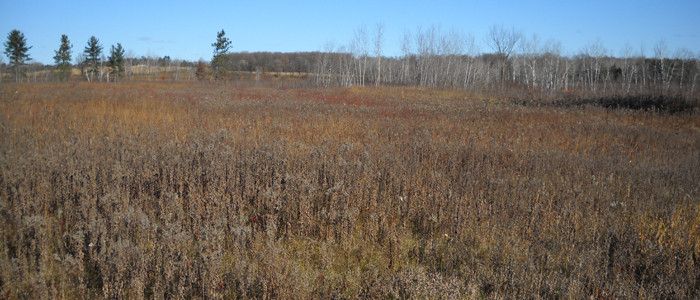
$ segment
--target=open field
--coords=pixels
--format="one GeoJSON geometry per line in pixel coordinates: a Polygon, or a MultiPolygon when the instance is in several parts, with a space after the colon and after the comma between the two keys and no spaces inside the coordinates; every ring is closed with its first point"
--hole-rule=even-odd
{"type": "Polygon", "coordinates": [[[697,109],[669,112],[606,108],[594,103],[533,105],[459,91],[391,87],[311,89],[257,87],[222,83],[175,82],[117,83],[0,84],[0,298],[235,298],[587,298],[700,298],[700,120],[697,109]]]}

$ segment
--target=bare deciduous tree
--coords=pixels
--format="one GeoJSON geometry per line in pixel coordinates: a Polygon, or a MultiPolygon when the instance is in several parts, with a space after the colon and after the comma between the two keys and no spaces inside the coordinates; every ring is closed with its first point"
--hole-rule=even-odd
{"type": "Polygon", "coordinates": [[[357,59],[357,70],[359,74],[359,84],[363,86],[365,85],[365,80],[367,65],[368,53],[369,43],[367,34],[367,30],[365,26],[362,26],[355,30],[353,39],[351,42],[351,51],[357,59]]]}
{"type": "Polygon", "coordinates": [[[562,55],[562,44],[555,40],[542,41],[535,35],[526,37],[513,29],[505,29],[501,26],[494,26],[486,38],[491,53],[480,53],[473,36],[453,30],[443,31],[434,26],[414,31],[405,31],[400,40],[401,57],[387,57],[383,55],[384,45],[382,41],[383,33],[381,25],[372,37],[373,49],[372,54],[368,54],[369,44],[366,27],[356,29],[349,44],[328,47],[315,55],[314,74],[318,84],[325,86],[334,85],[397,84],[436,87],[458,87],[474,89],[505,89],[515,87],[524,87],[552,94],[563,91],[567,93],[580,92],[604,95],[611,93],[629,95],[654,91],[666,94],[679,91],[692,95],[698,80],[697,60],[687,51],[677,51],[671,59],[667,46],[662,45],[655,48],[655,58],[644,58],[644,48],[639,54],[632,54],[631,47],[625,47],[619,57],[612,57],[599,39],[586,44],[574,57],[562,55]]]}
{"type": "Polygon", "coordinates": [[[509,57],[514,51],[516,46],[521,39],[522,38],[522,34],[513,28],[507,29],[501,25],[495,25],[490,28],[486,40],[486,44],[496,53],[509,57]]]}
{"type": "Polygon", "coordinates": [[[411,40],[411,35],[410,31],[405,31],[402,38],[401,43],[401,50],[403,58],[400,79],[401,84],[407,84],[410,79],[410,59],[413,55],[412,45],[411,40]]]}
{"type": "Polygon", "coordinates": [[[501,25],[495,25],[490,28],[486,40],[486,44],[495,52],[499,71],[499,80],[502,84],[506,79],[511,77],[512,69],[509,59],[518,43],[522,39],[522,34],[513,28],[507,29],[501,25]]]}
{"type": "Polygon", "coordinates": [[[376,25],[376,29],[374,39],[374,52],[377,62],[377,71],[375,85],[377,86],[381,84],[381,76],[382,68],[381,70],[382,54],[383,39],[384,31],[384,24],[380,23],[376,25]]]}

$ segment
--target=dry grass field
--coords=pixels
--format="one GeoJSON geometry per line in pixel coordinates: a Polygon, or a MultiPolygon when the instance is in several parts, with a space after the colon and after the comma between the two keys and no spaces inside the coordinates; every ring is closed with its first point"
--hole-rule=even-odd
{"type": "Polygon", "coordinates": [[[301,299],[394,298],[461,299],[468,298],[699,298],[700,292],[700,121],[697,110],[678,113],[608,108],[595,105],[529,105],[467,92],[394,87],[317,89],[259,87],[221,83],[126,83],[2,84],[0,92],[0,298],[264,298],[301,299]]]}

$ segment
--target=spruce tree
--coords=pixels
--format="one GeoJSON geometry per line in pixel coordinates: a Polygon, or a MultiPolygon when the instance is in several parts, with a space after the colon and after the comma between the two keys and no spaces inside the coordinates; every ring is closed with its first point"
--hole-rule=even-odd
{"type": "Polygon", "coordinates": [[[125,71],[124,66],[124,50],[121,44],[117,43],[116,47],[113,45],[111,46],[110,55],[108,59],[108,63],[116,77],[114,78],[118,78],[123,76],[125,71]]]}
{"type": "Polygon", "coordinates": [[[88,81],[98,72],[99,65],[101,61],[102,46],[99,44],[99,40],[93,35],[88,41],[87,45],[84,50],[85,56],[86,56],[84,64],[85,64],[88,81]]]}
{"type": "Polygon", "coordinates": [[[26,39],[23,33],[15,29],[10,32],[7,37],[7,40],[4,44],[5,48],[4,53],[9,58],[9,63],[14,71],[15,75],[15,80],[18,81],[20,80],[21,68],[26,62],[31,59],[28,53],[29,49],[32,47],[27,45],[26,39]]]}
{"type": "Polygon", "coordinates": [[[216,42],[212,44],[214,48],[213,58],[212,59],[211,64],[215,74],[216,78],[221,78],[222,76],[225,59],[225,55],[227,54],[230,49],[232,42],[225,36],[225,32],[223,29],[217,33],[217,37],[216,42]]]}
{"type": "Polygon", "coordinates": [[[57,69],[62,79],[66,79],[70,73],[71,65],[71,53],[72,45],[71,45],[67,35],[63,34],[61,37],[61,43],[59,49],[55,51],[54,61],[57,69]]]}

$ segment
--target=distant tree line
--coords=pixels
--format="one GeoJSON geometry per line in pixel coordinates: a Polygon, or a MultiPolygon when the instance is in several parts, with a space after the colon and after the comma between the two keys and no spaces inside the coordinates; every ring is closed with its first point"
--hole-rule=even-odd
{"type": "Polygon", "coordinates": [[[635,53],[627,46],[617,58],[598,41],[589,44],[573,56],[561,55],[561,45],[555,41],[542,42],[536,36],[528,37],[512,29],[494,25],[490,30],[485,42],[492,52],[480,53],[472,36],[432,28],[405,34],[401,42],[402,55],[398,57],[381,57],[382,34],[379,30],[371,39],[365,29],[359,29],[348,45],[328,48],[318,56],[313,73],[315,82],[322,86],[346,86],[379,84],[476,89],[504,89],[516,87],[550,92],[559,91],[573,92],[582,91],[601,94],[670,93],[696,94],[700,71],[698,60],[690,51],[682,49],[672,53],[663,41],[654,46],[648,57],[643,49],[635,53]]]}
{"type": "Polygon", "coordinates": [[[17,82],[29,77],[28,71],[36,78],[37,74],[55,74],[60,81],[69,78],[72,68],[76,66],[87,81],[112,81],[122,79],[142,79],[145,74],[160,74],[161,79],[186,80],[225,79],[234,78],[233,74],[244,72],[265,73],[304,73],[318,86],[397,85],[475,89],[507,90],[515,88],[549,92],[580,92],[606,94],[663,93],[682,93],[693,97],[697,94],[700,69],[696,55],[685,49],[671,51],[663,40],[649,50],[642,48],[637,51],[628,46],[616,55],[598,41],[591,42],[573,55],[563,55],[561,43],[552,40],[542,41],[536,36],[527,36],[512,28],[493,25],[483,39],[488,51],[481,51],[474,37],[453,31],[445,32],[434,27],[405,33],[400,41],[401,54],[393,57],[383,55],[384,26],[379,24],[371,32],[365,27],[358,28],[349,43],[339,46],[329,45],[317,52],[245,52],[229,53],[232,43],[223,30],[217,32],[211,62],[174,60],[169,57],[135,57],[126,54],[121,44],[111,46],[109,56],[104,58],[99,40],[94,35],[72,65],[72,45],[66,35],[61,36],[59,48],[55,52],[53,67],[31,64],[28,52],[31,48],[21,32],[14,30],[8,34],[5,48],[8,64],[0,63],[1,69],[8,69],[17,82]]]}
{"type": "MultiPolygon", "coordinates": [[[[31,58],[28,53],[31,48],[27,43],[24,34],[15,29],[9,33],[6,40],[4,53],[10,59],[9,64],[16,82],[31,78],[30,73],[36,82],[37,73],[43,73],[42,77],[46,78],[48,74],[54,73],[57,80],[65,80],[70,77],[73,67],[73,47],[67,35],[61,35],[59,47],[54,52],[54,65],[50,71],[47,67],[40,64],[29,64],[31,58]]],[[[123,77],[125,68],[124,63],[124,49],[120,43],[112,46],[108,58],[104,57],[102,52],[103,48],[98,39],[93,35],[88,41],[83,53],[76,58],[77,65],[87,81],[102,80],[111,81],[123,77]]],[[[0,80],[2,80],[2,70],[5,66],[0,64],[0,80]]]]}
{"type": "Polygon", "coordinates": [[[238,52],[226,55],[224,59],[226,68],[233,71],[248,72],[254,72],[258,71],[269,72],[296,73],[309,73],[313,71],[317,60],[322,53],[320,52],[292,52],[288,53],[276,52],[238,52]]]}
{"type": "Polygon", "coordinates": [[[138,68],[139,75],[160,73],[163,68],[166,73],[171,73],[174,80],[185,79],[192,79],[192,76],[187,76],[187,69],[194,67],[196,63],[180,60],[173,60],[169,56],[159,57],[134,57],[126,54],[126,50],[119,42],[111,46],[106,57],[101,42],[94,36],[89,38],[83,51],[74,56],[73,46],[66,34],[61,35],[59,46],[54,52],[54,65],[45,65],[32,61],[28,51],[32,48],[27,43],[25,36],[18,30],[12,30],[8,35],[4,45],[4,54],[10,59],[7,65],[0,57],[0,83],[4,78],[4,70],[9,69],[15,82],[28,81],[48,81],[57,80],[62,81],[70,79],[75,69],[79,70],[81,76],[87,81],[117,81],[123,79],[134,79],[134,70],[138,68]],[[181,69],[185,69],[183,73],[180,77],[181,69]]]}

